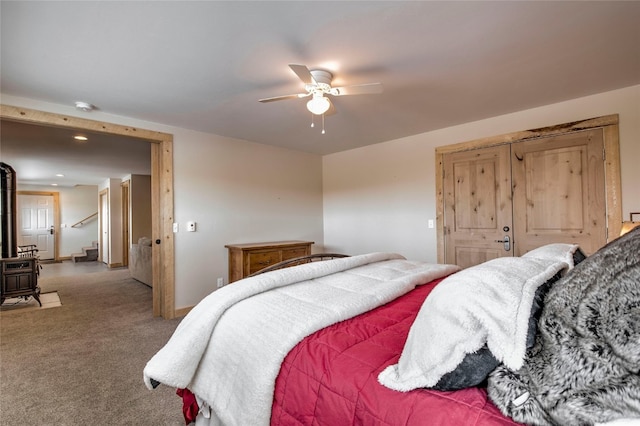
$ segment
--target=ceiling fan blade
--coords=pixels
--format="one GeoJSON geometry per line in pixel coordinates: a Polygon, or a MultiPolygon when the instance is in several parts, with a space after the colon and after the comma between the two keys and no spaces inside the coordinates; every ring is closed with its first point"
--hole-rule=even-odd
{"type": "Polygon", "coordinates": [[[308,84],[315,84],[315,81],[309,69],[304,65],[293,64],[289,64],[289,66],[292,70],[300,79],[303,83],[308,84]]]}
{"type": "Polygon", "coordinates": [[[380,83],[367,83],[369,84],[364,84],[332,88],[330,93],[335,96],[353,95],[366,94],[378,94],[383,92],[383,85],[380,83]]]}
{"type": "Polygon", "coordinates": [[[279,96],[267,98],[259,99],[259,102],[265,103],[270,102],[283,100],[292,99],[296,99],[305,97],[311,95],[307,93],[302,93],[300,94],[295,94],[279,96]]]}
{"type": "Polygon", "coordinates": [[[336,114],[337,112],[335,105],[328,97],[327,99],[329,100],[330,106],[328,110],[326,111],[324,115],[326,116],[330,116],[336,114]]]}

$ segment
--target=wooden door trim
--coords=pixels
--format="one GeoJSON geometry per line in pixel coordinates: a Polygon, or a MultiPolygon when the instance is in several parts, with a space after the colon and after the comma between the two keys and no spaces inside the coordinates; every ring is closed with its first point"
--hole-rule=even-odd
{"type": "Polygon", "coordinates": [[[130,184],[131,180],[126,180],[120,183],[121,188],[122,198],[121,212],[122,216],[122,254],[123,252],[122,261],[123,266],[129,266],[129,249],[131,241],[130,240],[130,184]]]}
{"type": "MultiPolygon", "coordinates": [[[[98,242],[98,254],[99,252],[98,260],[110,267],[111,267],[109,245],[108,243],[105,251],[105,231],[104,227],[105,215],[110,215],[110,192],[108,187],[104,189],[99,191],[98,196],[98,231],[99,235],[98,242]],[[105,202],[107,207],[105,212],[105,202]]],[[[110,238],[110,216],[109,218],[106,232],[108,237],[110,238]]]]}
{"type": "Polygon", "coordinates": [[[152,250],[153,280],[153,314],[169,319],[175,317],[174,237],[172,229],[174,207],[173,194],[173,134],[166,133],[75,117],[1,104],[0,109],[0,118],[20,122],[76,129],[131,137],[141,139],[151,143],[152,187],[152,230],[154,240],[160,240],[161,244],[157,245],[158,250],[152,250]]]}
{"type": "Polygon", "coordinates": [[[618,114],[604,116],[578,121],[483,138],[436,148],[435,158],[437,254],[437,261],[442,264],[445,258],[444,249],[444,179],[443,156],[449,153],[470,150],[546,137],[599,128],[603,129],[605,156],[605,180],[607,227],[607,242],[619,235],[622,221],[622,208],[619,141],[619,118],[618,114]]]}
{"type": "Polygon", "coordinates": [[[59,192],[38,191],[16,191],[16,195],[28,195],[53,196],[53,207],[54,234],[54,262],[59,262],[59,240],[60,218],[59,192]]]}

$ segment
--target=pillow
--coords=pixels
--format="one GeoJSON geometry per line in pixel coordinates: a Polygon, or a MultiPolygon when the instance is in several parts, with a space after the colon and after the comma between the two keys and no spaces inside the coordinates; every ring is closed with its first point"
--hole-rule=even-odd
{"type": "MultiPolygon", "coordinates": [[[[535,258],[546,259],[565,262],[569,265],[568,269],[572,269],[575,265],[574,259],[576,254],[579,250],[579,246],[574,244],[555,243],[542,246],[532,250],[521,256],[524,258],[535,258]]],[[[583,259],[585,255],[580,251],[583,259]]]]}
{"type": "Polygon", "coordinates": [[[139,237],[138,244],[140,246],[152,246],[152,241],[150,238],[146,237],[141,237],[140,239],[139,237]]]}
{"type": "Polygon", "coordinates": [[[584,253],[580,248],[577,248],[575,252],[573,254],[573,258],[574,266],[576,266],[587,258],[587,257],[584,253]]]}
{"type": "Polygon", "coordinates": [[[535,330],[530,332],[532,315],[538,315],[545,292],[567,267],[568,263],[542,258],[526,257],[514,258],[505,257],[492,260],[466,269],[448,277],[435,288],[423,304],[410,331],[398,364],[388,367],[379,374],[379,382],[392,389],[403,391],[426,387],[444,390],[453,390],[480,384],[493,369],[501,362],[513,369],[522,367],[530,333],[534,338],[535,330]]]}
{"type": "Polygon", "coordinates": [[[452,371],[443,375],[435,385],[430,388],[442,391],[450,391],[483,385],[489,375],[500,363],[492,354],[486,344],[476,352],[468,354],[464,357],[461,363],[452,371]]]}

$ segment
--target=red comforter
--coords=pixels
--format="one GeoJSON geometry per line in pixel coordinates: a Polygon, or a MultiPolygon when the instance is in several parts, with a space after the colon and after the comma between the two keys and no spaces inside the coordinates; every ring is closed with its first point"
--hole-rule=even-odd
{"type": "Polygon", "coordinates": [[[332,426],[349,425],[447,425],[464,426],[487,425],[518,425],[514,421],[502,415],[487,397],[486,390],[479,388],[471,388],[453,392],[441,392],[422,389],[404,393],[391,390],[378,383],[377,376],[388,365],[397,363],[405,342],[409,329],[426,297],[440,279],[418,288],[392,302],[366,313],[318,331],[302,341],[288,354],[283,363],[276,384],[271,421],[271,425],[328,425],[332,426]]]}

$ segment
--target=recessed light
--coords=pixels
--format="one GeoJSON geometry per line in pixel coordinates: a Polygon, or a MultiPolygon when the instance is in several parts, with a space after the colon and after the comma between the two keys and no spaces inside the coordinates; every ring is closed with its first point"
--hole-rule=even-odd
{"type": "Polygon", "coordinates": [[[74,136],[74,139],[81,141],[86,141],[89,139],[85,136],[79,135],[75,135],[77,136],[74,136]]]}
{"type": "Polygon", "coordinates": [[[56,183],[52,183],[51,186],[58,186],[58,184],[56,183]]]}
{"type": "Polygon", "coordinates": [[[57,174],[55,176],[59,177],[63,177],[66,175],[62,174],[57,174]]]}

